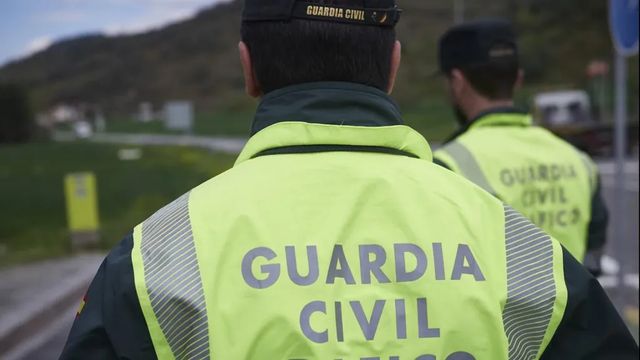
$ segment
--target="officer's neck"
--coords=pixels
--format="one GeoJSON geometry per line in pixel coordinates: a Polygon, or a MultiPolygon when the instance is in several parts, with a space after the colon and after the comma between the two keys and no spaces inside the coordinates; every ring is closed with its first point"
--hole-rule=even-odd
{"type": "Polygon", "coordinates": [[[495,109],[502,108],[510,108],[514,107],[514,102],[512,99],[498,100],[492,100],[482,97],[478,97],[478,98],[468,102],[463,109],[467,119],[476,119],[482,114],[490,112],[495,109]]]}

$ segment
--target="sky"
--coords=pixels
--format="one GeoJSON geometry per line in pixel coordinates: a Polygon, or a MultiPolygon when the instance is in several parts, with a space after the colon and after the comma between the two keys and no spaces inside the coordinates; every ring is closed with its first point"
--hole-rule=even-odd
{"type": "Polygon", "coordinates": [[[24,57],[46,48],[56,41],[88,33],[103,33],[109,35],[128,34],[142,32],[193,16],[200,9],[226,0],[0,0],[0,66],[10,61],[24,57]]]}

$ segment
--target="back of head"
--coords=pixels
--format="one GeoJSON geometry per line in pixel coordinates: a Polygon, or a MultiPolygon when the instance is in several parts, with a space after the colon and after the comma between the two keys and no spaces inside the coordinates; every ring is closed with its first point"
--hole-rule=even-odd
{"type": "Polygon", "coordinates": [[[251,20],[252,14],[247,14],[250,3],[266,1],[264,0],[246,0],[245,14],[242,26],[242,39],[249,48],[255,74],[263,92],[267,93],[288,86],[312,82],[331,81],[352,82],[375,87],[386,92],[389,82],[392,51],[396,37],[394,27],[397,18],[392,21],[387,18],[399,14],[385,11],[395,8],[395,0],[308,0],[304,2],[289,0],[277,1],[288,3],[294,7],[293,14],[301,12],[302,16],[284,20],[251,20]],[[378,9],[383,11],[375,12],[370,9],[378,9]],[[369,9],[358,13],[359,9],[369,9]],[[303,16],[312,15],[308,18],[303,16]]]}
{"type": "Polygon", "coordinates": [[[513,97],[515,87],[519,74],[519,61],[517,41],[515,33],[510,23],[499,19],[488,19],[463,24],[452,28],[441,38],[439,58],[441,71],[449,76],[454,69],[462,71],[468,81],[479,94],[491,100],[507,100],[513,97]]]}

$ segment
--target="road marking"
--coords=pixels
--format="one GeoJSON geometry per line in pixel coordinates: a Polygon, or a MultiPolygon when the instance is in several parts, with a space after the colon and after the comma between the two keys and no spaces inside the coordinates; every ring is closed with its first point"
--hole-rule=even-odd
{"type": "Polygon", "coordinates": [[[628,274],[624,276],[624,282],[628,287],[632,287],[636,289],[637,291],[639,288],[639,275],[637,274],[628,274]]]}
{"type": "MultiPolygon", "coordinates": [[[[603,288],[609,289],[618,287],[620,283],[620,279],[618,275],[621,270],[619,262],[614,258],[604,255],[601,262],[603,273],[606,274],[597,279],[603,288]]],[[[622,279],[624,286],[638,290],[639,290],[639,274],[634,274],[630,273],[623,276],[622,279]]]]}
{"type": "MultiPolygon", "coordinates": [[[[626,180],[625,182],[624,189],[627,191],[634,192],[638,192],[639,190],[639,183],[636,179],[635,181],[630,180],[626,180]]],[[[604,178],[603,176],[602,180],[602,184],[607,188],[615,189],[617,186],[615,179],[611,178],[604,178]]]]}
{"type": "MultiPolygon", "coordinates": [[[[597,163],[601,174],[606,175],[616,175],[616,166],[615,162],[605,162],[603,163],[597,163]]],[[[633,160],[631,161],[627,161],[624,168],[626,174],[639,174],[639,169],[638,160],[633,160]]]]}
{"type": "Polygon", "coordinates": [[[606,275],[607,276],[602,276],[598,278],[598,280],[603,288],[607,289],[616,288],[618,287],[619,280],[616,276],[606,275]]]}
{"type": "Polygon", "coordinates": [[[602,257],[601,266],[602,264],[602,269],[605,274],[618,274],[620,270],[620,266],[617,260],[609,256],[606,255],[602,257]]]}
{"type": "MultiPolygon", "coordinates": [[[[610,289],[619,287],[620,281],[617,275],[606,275],[598,278],[598,280],[603,288],[610,289]]],[[[638,274],[628,274],[623,277],[623,283],[625,287],[632,288],[639,291],[639,281],[638,274]]]]}

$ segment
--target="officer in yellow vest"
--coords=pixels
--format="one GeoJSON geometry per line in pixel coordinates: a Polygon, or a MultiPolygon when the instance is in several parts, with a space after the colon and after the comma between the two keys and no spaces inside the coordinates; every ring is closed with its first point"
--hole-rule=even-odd
{"type": "Polygon", "coordinates": [[[400,14],[393,0],[345,1],[245,0],[240,51],[248,94],[262,98],[253,125],[252,137],[231,170],[195,188],[142,223],[107,258],[91,286],[61,358],[66,359],[119,359],[332,360],[415,360],[636,358],[638,348],[598,283],[556,242],[511,208],[459,176],[433,164],[431,150],[422,135],[403,125],[398,107],[389,96],[400,61],[400,46],[393,31],[400,14]]]}
{"type": "MultiPolygon", "coordinates": [[[[454,27],[443,36],[440,42],[440,68],[447,78],[448,89],[459,120],[463,127],[435,154],[436,162],[464,176],[513,207],[561,242],[576,259],[583,261],[587,252],[600,253],[605,243],[608,215],[601,193],[597,167],[588,156],[543,128],[534,126],[530,115],[514,107],[514,91],[522,80],[515,34],[508,22],[499,20],[483,20],[454,27]]],[[[599,260],[589,264],[595,273],[599,273],[599,260]]]]}

